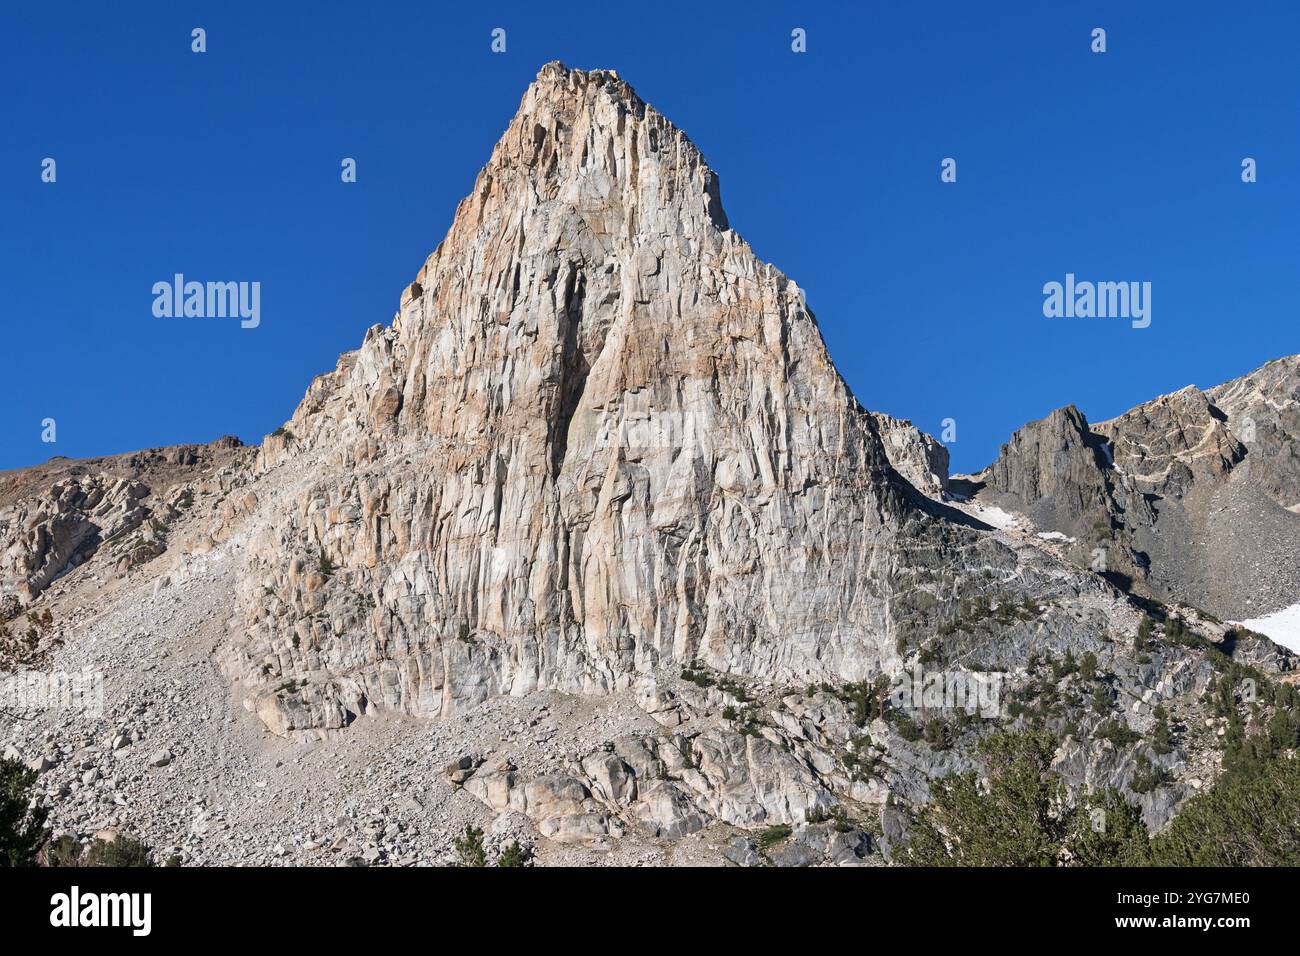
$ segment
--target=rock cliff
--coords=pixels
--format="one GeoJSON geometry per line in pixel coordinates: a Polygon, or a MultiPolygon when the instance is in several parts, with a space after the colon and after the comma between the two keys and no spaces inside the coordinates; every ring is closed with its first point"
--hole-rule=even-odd
{"type": "Polygon", "coordinates": [[[246,673],[323,672],[333,687],[283,715],[283,724],[337,723],[369,702],[436,716],[489,696],[547,687],[602,693],[664,663],[698,660],[719,669],[785,679],[860,679],[892,660],[894,641],[886,600],[890,540],[906,507],[873,418],[854,399],[833,366],[801,289],[753,252],[727,224],[717,178],[693,144],[612,72],[567,70],[554,63],[541,70],[443,240],[404,293],[392,327],[371,329],[362,348],[318,380],[261,461],[267,470],[325,456],[317,478],[264,535],[247,593],[248,639],[234,647],[246,673]]]}

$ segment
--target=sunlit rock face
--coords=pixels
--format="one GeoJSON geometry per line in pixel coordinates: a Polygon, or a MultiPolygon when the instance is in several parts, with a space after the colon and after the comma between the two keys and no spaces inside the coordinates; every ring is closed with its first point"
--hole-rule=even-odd
{"type": "Polygon", "coordinates": [[[699,660],[720,669],[773,677],[858,679],[889,664],[895,652],[885,593],[890,539],[906,506],[872,418],[854,399],[835,369],[800,288],[752,251],[727,224],[716,176],[690,141],[611,72],[585,72],[544,66],[442,241],[405,292],[391,328],[372,327],[362,347],[314,383],[282,435],[264,446],[261,467],[305,470],[299,498],[258,538],[256,573],[242,597],[249,631],[232,645],[238,669],[252,676],[320,671],[326,682],[258,705],[278,726],[335,725],[372,703],[430,715],[491,695],[548,687],[601,693],[667,662],[699,660]]]}

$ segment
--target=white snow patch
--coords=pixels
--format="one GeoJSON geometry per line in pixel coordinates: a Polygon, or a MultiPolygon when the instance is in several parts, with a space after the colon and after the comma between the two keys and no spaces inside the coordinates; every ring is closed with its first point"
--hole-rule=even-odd
{"type": "Polygon", "coordinates": [[[977,503],[973,503],[973,512],[975,517],[987,524],[1001,530],[1016,530],[1023,522],[1023,518],[991,505],[987,506],[977,503]]]}
{"type": "Polygon", "coordinates": [[[1269,637],[1273,641],[1296,652],[1300,652],[1300,602],[1291,606],[1261,617],[1240,622],[1241,626],[1269,637]]]}
{"type": "Polygon", "coordinates": [[[1036,536],[1040,539],[1051,541],[1057,541],[1073,543],[1076,539],[1057,531],[1036,532],[1036,536]]]}

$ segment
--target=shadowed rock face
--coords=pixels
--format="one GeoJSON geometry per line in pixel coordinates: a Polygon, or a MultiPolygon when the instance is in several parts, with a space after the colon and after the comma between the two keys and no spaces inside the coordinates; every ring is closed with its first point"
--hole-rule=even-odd
{"type": "Polygon", "coordinates": [[[1073,406],[1068,406],[1017,431],[988,471],[987,486],[1002,495],[1005,504],[1030,516],[1039,526],[1074,529],[1082,522],[1089,523],[1114,511],[1110,488],[1106,479],[1104,454],[1081,412],[1073,406]]]}
{"type": "Polygon", "coordinates": [[[984,474],[982,498],[1026,515],[1040,528],[1058,531],[1077,539],[1072,555],[1079,564],[1092,564],[1100,550],[1113,580],[1164,600],[1188,602],[1224,617],[1239,619],[1290,605],[1300,596],[1300,514],[1300,457],[1300,356],[1277,360],[1244,377],[1206,391],[1191,386],[1139,406],[1113,420],[1091,426],[1072,405],[1019,430],[984,474]]]}

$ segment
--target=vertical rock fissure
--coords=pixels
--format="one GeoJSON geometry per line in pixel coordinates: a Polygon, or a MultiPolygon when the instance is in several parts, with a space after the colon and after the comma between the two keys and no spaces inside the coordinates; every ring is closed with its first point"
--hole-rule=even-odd
{"type": "Polygon", "coordinates": [[[591,368],[582,347],[581,336],[586,284],[582,270],[574,266],[567,277],[561,315],[563,323],[558,400],[552,445],[552,478],[559,478],[567,450],[569,427],[582,395],[591,368]]]}

